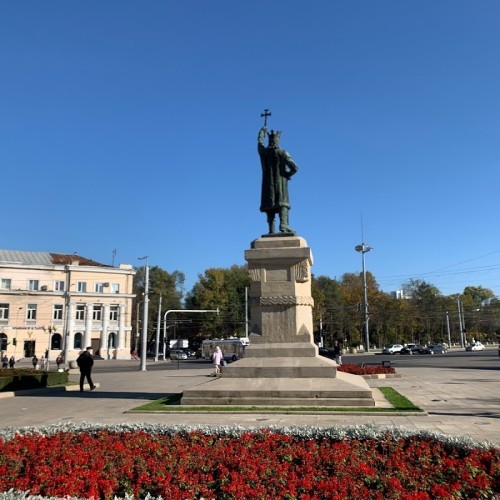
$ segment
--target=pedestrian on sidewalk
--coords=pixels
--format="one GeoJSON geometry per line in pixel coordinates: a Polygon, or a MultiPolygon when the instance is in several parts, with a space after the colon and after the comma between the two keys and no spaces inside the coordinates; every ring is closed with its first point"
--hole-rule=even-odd
{"type": "Polygon", "coordinates": [[[38,369],[38,358],[35,353],[32,359],[33,369],[38,369]]]}
{"type": "Polygon", "coordinates": [[[77,364],[80,370],[80,392],[84,392],[84,382],[86,378],[91,390],[94,390],[96,387],[93,382],[91,377],[91,373],[94,362],[93,357],[93,347],[87,347],[86,350],[81,353],[77,359],[77,364]]]}
{"type": "Polygon", "coordinates": [[[215,349],[214,353],[212,355],[212,359],[214,366],[215,370],[214,375],[215,376],[219,375],[221,372],[221,363],[223,359],[223,354],[220,347],[218,345],[215,349]]]}
{"type": "Polygon", "coordinates": [[[9,358],[9,366],[12,370],[15,366],[15,362],[16,363],[14,356],[11,356],[10,360],[9,358]]]}
{"type": "Polygon", "coordinates": [[[334,344],[333,351],[335,358],[336,363],[340,366],[341,364],[342,366],[342,350],[338,340],[335,340],[334,344]]]}

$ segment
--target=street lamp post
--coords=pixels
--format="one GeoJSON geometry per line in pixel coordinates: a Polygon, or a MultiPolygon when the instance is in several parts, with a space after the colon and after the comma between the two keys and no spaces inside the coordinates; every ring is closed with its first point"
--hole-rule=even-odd
{"type": "Polygon", "coordinates": [[[355,247],[355,251],[362,253],[362,267],[363,289],[363,299],[364,321],[364,339],[367,353],[370,349],[369,338],[369,316],[368,311],[367,288],[366,278],[365,259],[365,253],[369,252],[373,248],[363,243],[355,247]]]}
{"type": "Polygon", "coordinates": [[[42,327],[45,332],[48,333],[48,346],[46,360],[46,368],[49,372],[50,362],[51,339],[52,333],[53,333],[57,331],[57,327],[54,325],[50,324],[50,325],[42,327]]]}
{"type": "Polygon", "coordinates": [[[145,260],[145,275],[144,294],[143,317],[142,333],[141,346],[141,356],[140,371],[146,371],[147,345],[148,318],[148,306],[149,298],[148,300],[149,286],[149,275],[148,256],[139,258],[139,260],[145,260]]]}

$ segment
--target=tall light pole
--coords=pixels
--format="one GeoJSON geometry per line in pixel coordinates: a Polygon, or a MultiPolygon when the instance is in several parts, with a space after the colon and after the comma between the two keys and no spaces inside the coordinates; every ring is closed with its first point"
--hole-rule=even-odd
{"type": "Polygon", "coordinates": [[[369,316],[368,311],[367,288],[366,278],[365,259],[365,253],[369,252],[373,248],[363,243],[355,247],[355,251],[362,253],[362,266],[363,288],[363,298],[364,320],[364,332],[365,348],[368,353],[370,349],[369,338],[369,316]]]}
{"type": "Polygon", "coordinates": [[[55,325],[51,324],[50,325],[42,327],[45,332],[48,333],[48,346],[46,360],[46,370],[49,371],[50,363],[51,338],[52,334],[56,332],[57,328],[55,325]]]}
{"type": "Polygon", "coordinates": [[[161,319],[162,297],[160,293],[159,302],[158,312],[157,319],[156,342],[155,351],[155,356],[154,361],[157,362],[159,358],[159,345],[160,339],[161,319]]]}
{"type": "Polygon", "coordinates": [[[148,306],[149,298],[148,300],[149,286],[149,275],[148,256],[137,259],[140,260],[146,260],[145,267],[144,296],[143,315],[142,336],[141,343],[141,356],[140,371],[146,371],[147,345],[148,318],[148,306]]]}

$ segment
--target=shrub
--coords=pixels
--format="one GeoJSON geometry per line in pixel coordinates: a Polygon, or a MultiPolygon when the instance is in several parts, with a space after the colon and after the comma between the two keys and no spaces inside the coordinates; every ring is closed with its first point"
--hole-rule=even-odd
{"type": "Polygon", "coordinates": [[[68,383],[68,372],[56,372],[54,371],[48,372],[29,369],[0,369],[0,392],[9,391],[16,391],[20,390],[42,388],[57,385],[63,385],[68,383]]]}
{"type": "Polygon", "coordinates": [[[352,363],[350,364],[343,364],[338,367],[338,371],[359,375],[385,374],[392,374],[397,372],[394,368],[381,365],[361,365],[352,363]]]}

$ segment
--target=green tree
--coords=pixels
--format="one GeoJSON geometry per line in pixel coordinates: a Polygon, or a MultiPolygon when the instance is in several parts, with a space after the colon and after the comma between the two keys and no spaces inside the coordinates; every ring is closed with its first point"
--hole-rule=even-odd
{"type": "Polygon", "coordinates": [[[199,280],[188,294],[186,300],[186,309],[219,309],[219,316],[201,316],[192,333],[202,338],[226,338],[232,336],[245,336],[245,290],[249,285],[247,266],[234,265],[230,268],[215,268],[207,269],[204,274],[198,276],[199,280]]]}
{"type": "Polygon", "coordinates": [[[406,296],[410,297],[410,303],[412,307],[416,328],[414,335],[420,343],[430,343],[434,341],[445,339],[446,324],[445,307],[442,294],[439,289],[435,286],[422,280],[414,279],[410,279],[402,286],[406,296]]]}
{"type": "Polygon", "coordinates": [[[323,328],[323,337],[324,345],[328,347],[333,346],[334,338],[343,341],[344,338],[341,325],[343,324],[344,305],[341,293],[341,288],[339,282],[326,276],[321,276],[317,277],[313,276],[311,286],[311,292],[314,300],[313,319],[314,329],[316,333],[316,339],[319,340],[320,322],[323,328]]]}
{"type": "Polygon", "coordinates": [[[478,307],[480,307],[484,301],[493,297],[494,297],[494,293],[490,289],[484,288],[481,286],[468,286],[464,289],[463,296],[464,298],[467,297],[471,299],[472,303],[478,307]]]}
{"type": "MultiPolygon", "coordinates": [[[[162,304],[161,319],[164,312],[170,309],[181,309],[182,303],[183,293],[182,289],[186,278],[182,272],[176,271],[170,273],[157,266],[152,266],[149,271],[149,285],[148,326],[148,345],[156,338],[156,333],[160,296],[162,297],[162,304]]],[[[142,329],[144,298],[145,284],[145,271],[143,267],[137,269],[137,272],[134,278],[133,291],[136,296],[133,301],[132,320],[133,328],[135,331],[135,338],[141,335],[142,329]]]]}

